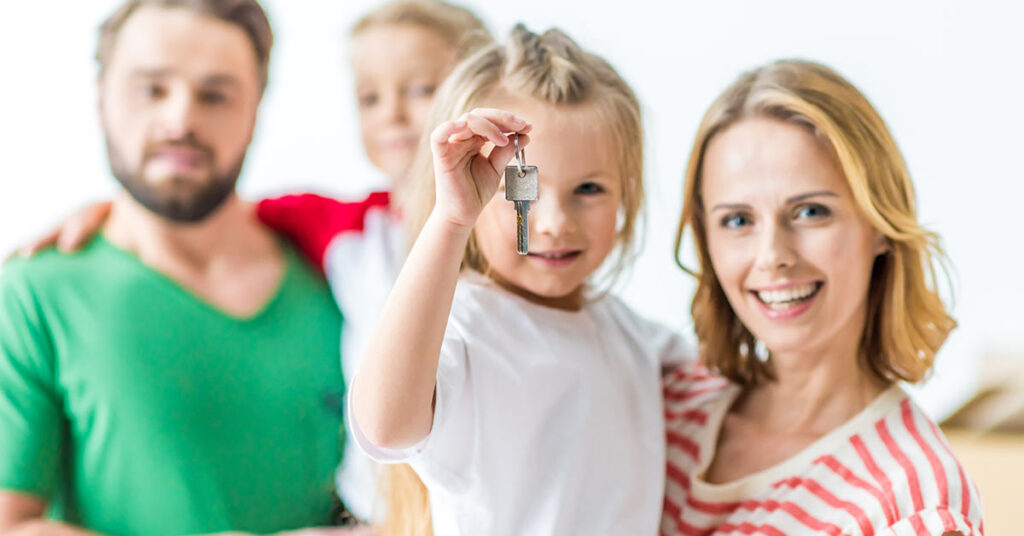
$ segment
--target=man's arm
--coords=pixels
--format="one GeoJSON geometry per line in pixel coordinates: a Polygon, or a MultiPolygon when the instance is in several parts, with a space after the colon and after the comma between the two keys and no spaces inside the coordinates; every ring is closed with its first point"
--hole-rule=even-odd
{"type": "Polygon", "coordinates": [[[48,506],[46,501],[32,495],[9,491],[0,491],[0,536],[93,536],[93,533],[62,523],[44,519],[48,506]]]}

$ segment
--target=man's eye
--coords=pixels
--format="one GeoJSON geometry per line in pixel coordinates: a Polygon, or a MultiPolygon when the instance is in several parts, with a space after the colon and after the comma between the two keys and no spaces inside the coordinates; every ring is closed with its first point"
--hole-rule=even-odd
{"type": "Polygon", "coordinates": [[[598,183],[592,182],[588,182],[579,185],[575,188],[574,193],[585,195],[594,195],[602,193],[606,191],[604,187],[598,183]]]}
{"type": "Polygon", "coordinates": [[[200,93],[200,99],[203,103],[208,104],[219,104],[224,103],[227,99],[226,95],[221,92],[215,91],[208,91],[200,93]]]}

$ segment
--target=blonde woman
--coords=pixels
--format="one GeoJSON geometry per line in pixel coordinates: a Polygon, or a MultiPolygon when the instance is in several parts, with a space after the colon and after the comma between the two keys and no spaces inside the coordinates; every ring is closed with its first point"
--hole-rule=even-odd
{"type": "Polygon", "coordinates": [[[700,126],[687,171],[679,238],[692,235],[699,264],[692,310],[705,370],[679,372],[665,380],[669,464],[662,534],[880,534],[901,535],[982,534],[982,515],[978,493],[936,426],[907,396],[897,382],[922,380],[931,367],[936,353],[955,324],[935,291],[935,263],[943,257],[936,236],[917,224],[913,186],[899,151],[882,119],[859,91],[828,67],[801,61],[780,61],[743,75],[714,102],[700,126]]]}

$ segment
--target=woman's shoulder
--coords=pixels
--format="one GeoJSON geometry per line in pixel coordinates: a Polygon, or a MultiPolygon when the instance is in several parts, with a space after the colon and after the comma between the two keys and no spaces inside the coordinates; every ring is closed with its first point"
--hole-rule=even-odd
{"type": "Polygon", "coordinates": [[[965,535],[981,533],[981,505],[978,491],[937,424],[900,388],[895,386],[880,397],[881,412],[876,418],[864,423],[849,435],[844,455],[832,461],[846,466],[888,500],[888,517],[896,534],[902,534],[901,529],[917,534],[941,534],[947,531],[958,531],[965,535]]]}

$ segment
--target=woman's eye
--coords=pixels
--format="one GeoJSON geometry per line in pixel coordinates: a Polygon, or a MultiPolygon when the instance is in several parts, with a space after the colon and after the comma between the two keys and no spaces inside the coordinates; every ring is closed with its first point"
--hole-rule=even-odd
{"type": "Polygon", "coordinates": [[[831,211],[826,206],[818,204],[809,204],[799,207],[796,214],[797,218],[803,219],[807,218],[812,219],[818,219],[831,215],[831,211]]]}
{"type": "Polygon", "coordinates": [[[742,214],[728,214],[721,219],[721,226],[728,228],[740,228],[750,224],[750,219],[746,216],[742,214]]]}
{"type": "Polygon", "coordinates": [[[585,195],[593,195],[603,193],[605,192],[605,188],[601,185],[597,183],[593,182],[588,182],[580,185],[575,188],[574,193],[585,195]]]}

